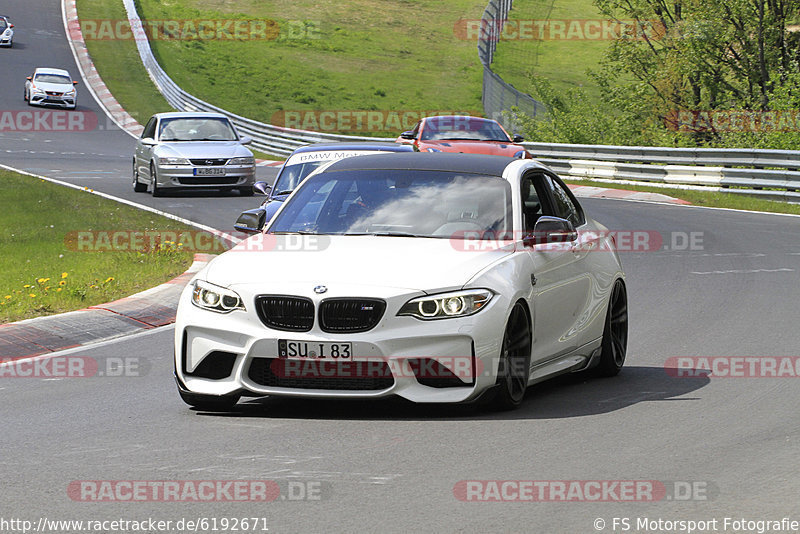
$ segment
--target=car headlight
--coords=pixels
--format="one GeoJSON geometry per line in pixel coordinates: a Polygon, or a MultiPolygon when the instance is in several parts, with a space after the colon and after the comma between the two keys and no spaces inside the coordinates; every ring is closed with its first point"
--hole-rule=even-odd
{"type": "Polygon", "coordinates": [[[65,91],[65,96],[75,96],[76,92],[75,89],[73,89],[66,92],[65,91]]]}
{"type": "Polygon", "coordinates": [[[491,291],[484,289],[476,289],[446,293],[415,298],[403,305],[397,314],[399,316],[412,316],[420,319],[427,320],[469,316],[476,313],[485,307],[494,295],[491,291]]]}
{"type": "Polygon", "coordinates": [[[214,285],[204,281],[196,280],[193,284],[192,299],[192,303],[200,308],[220,313],[228,313],[234,310],[245,310],[241,297],[234,291],[214,285]]]}
{"type": "Polygon", "coordinates": [[[39,88],[33,87],[31,87],[32,92],[35,94],[45,94],[45,91],[39,88]]]}
{"type": "Polygon", "coordinates": [[[443,152],[439,149],[433,148],[427,148],[426,151],[429,152],[443,152]]]}
{"type": "Polygon", "coordinates": [[[233,158],[228,161],[228,165],[255,165],[255,157],[239,157],[237,158],[233,158]]]}
{"type": "Polygon", "coordinates": [[[191,163],[188,159],[184,158],[176,157],[159,157],[158,160],[159,165],[191,165],[191,163]]]}

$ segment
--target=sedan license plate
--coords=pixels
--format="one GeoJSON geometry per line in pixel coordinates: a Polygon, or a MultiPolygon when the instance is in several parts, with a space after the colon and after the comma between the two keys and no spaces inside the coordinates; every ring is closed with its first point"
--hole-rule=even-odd
{"type": "Polygon", "coordinates": [[[194,176],[203,175],[211,175],[216,176],[221,175],[225,175],[225,169],[217,168],[194,168],[194,176]]]}
{"type": "Polygon", "coordinates": [[[311,342],[292,340],[278,340],[278,352],[280,358],[305,360],[306,359],[347,360],[352,360],[352,343],[347,342],[343,343],[339,342],[311,342]]]}

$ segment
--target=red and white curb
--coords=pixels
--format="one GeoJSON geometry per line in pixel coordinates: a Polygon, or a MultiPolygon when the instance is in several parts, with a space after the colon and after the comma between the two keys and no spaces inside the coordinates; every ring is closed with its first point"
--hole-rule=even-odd
{"type": "Polygon", "coordinates": [[[256,160],[256,164],[257,166],[266,167],[275,167],[283,165],[284,161],[263,160],[258,159],[256,160]]]}
{"type": "Polygon", "coordinates": [[[585,198],[604,198],[634,201],[640,201],[664,203],[683,205],[690,205],[691,203],[687,201],[662,194],[649,192],[641,192],[633,191],[571,184],[567,184],[576,197],[585,198]]]}
{"type": "Polygon", "coordinates": [[[86,346],[171,324],[175,321],[179,296],[186,285],[214,256],[206,254],[195,254],[193,263],[183,274],[161,285],[112,302],[91,306],[86,309],[0,325],[0,360],[27,358],[78,347],[86,346]]]}
{"type": "Polygon", "coordinates": [[[101,107],[106,111],[106,115],[119,127],[133,136],[140,136],[144,128],[118,103],[101,78],[89,55],[80,26],[75,0],[62,0],[62,16],[68,42],[75,58],[86,87],[101,107]]]}

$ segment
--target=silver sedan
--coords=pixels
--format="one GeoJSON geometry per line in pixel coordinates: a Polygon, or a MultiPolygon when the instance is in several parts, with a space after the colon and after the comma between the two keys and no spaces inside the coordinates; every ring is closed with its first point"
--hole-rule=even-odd
{"type": "Polygon", "coordinates": [[[160,196],[167,190],[207,188],[231,190],[236,188],[242,195],[252,195],[255,178],[255,160],[252,152],[243,145],[250,143],[251,139],[247,137],[240,137],[226,116],[216,113],[172,112],[156,114],[150,119],[137,143],[133,163],[133,189],[137,192],[151,191],[154,196],[160,196]]]}

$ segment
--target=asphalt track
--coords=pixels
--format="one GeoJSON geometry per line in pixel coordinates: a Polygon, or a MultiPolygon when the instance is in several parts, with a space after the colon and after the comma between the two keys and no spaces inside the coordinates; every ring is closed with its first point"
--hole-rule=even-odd
{"type": "MultiPolygon", "coordinates": [[[[375,402],[318,402],[268,398],[242,403],[235,413],[216,415],[190,410],[178,398],[171,376],[171,326],[71,353],[97,361],[101,370],[121,358],[139,365],[129,376],[56,379],[0,378],[2,446],[0,457],[0,517],[7,519],[155,519],[263,517],[270,532],[613,532],[614,518],[629,518],[631,532],[675,532],[679,529],[637,529],[636,520],[718,520],[712,532],[735,531],[724,527],[723,518],[761,520],[799,519],[800,441],[797,378],[674,377],[673,357],[799,357],[798,303],[800,295],[800,218],[595,199],[582,201],[588,213],[614,230],[653,232],[665,241],[655,250],[621,253],[628,276],[631,324],[628,361],[620,376],[609,380],[570,375],[532,388],[520,410],[499,414],[468,406],[418,406],[395,400],[375,402]],[[83,480],[234,480],[238,479],[320,484],[321,499],[264,503],[76,502],[66,492],[71,482],[83,480]],[[460,502],[452,489],[462,480],[655,480],[670,488],[693,483],[699,489],[688,501],[675,496],[652,502],[460,502]],[[694,251],[678,246],[696,232],[694,251]]],[[[50,143],[23,143],[20,135],[0,137],[0,162],[134,198],[207,224],[222,225],[254,200],[205,196],[158,199],[128,193],[127,162],[131,141],[122,131],[87,132],[84,142],[53,134],[50,143]],[[69,155],[81,149],[91,156],[69,155]]],[[[17,24],[19,48],[15,49],[8,80],[22,80],[29,65],[44,60],[71,65],[56,9],[24,9],[19,1],[7,10],[17,24]]],[[[2,94],[3,109],[23,109],[20,90],[2,94]]],[[[83,97],[81,104],[92,110],[94,103],[83,97]]]]}
{"type": "MultiPolygon", "coordinates": [[[[179,192],[171,196],[153,199],[149,194],[132,192],[131,183],[132,157],[136,141],[106,117],[83,83],[66,39],[58,0],[16,0],[3,3],[0,13],[9,16],[15,25],[14,48],[1,50],[0,61],[3,83],[0,92],[0,113],[8,111],[51,112],[58,109],[29,107],[23,99],[24,80],[39,66],[66,68],[78,82],[78,110],[86,114],[82,123],[92,128],[87,131],[52,131],[53,120],[47,121],[36,131],[25,130],[17,131],[0,130],[0,162],[19,169],[87,187],[162,210],[230,232],[237,215],[242,211],[259,205],[257,197],[241,197],[235,192],[179,192]]],[[[277,172],[274,168],[257,167],[258,178],[271,182],[277,172]]],[[[26,127],[30,121],[23,121],[21,126],[26,127]]]]}

